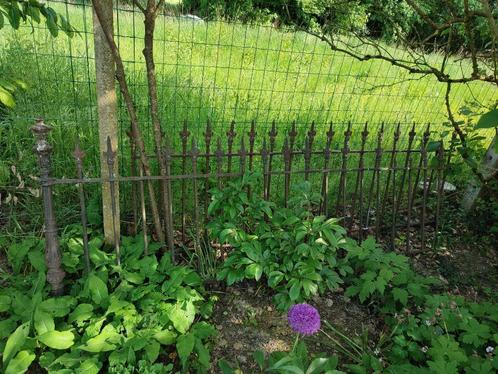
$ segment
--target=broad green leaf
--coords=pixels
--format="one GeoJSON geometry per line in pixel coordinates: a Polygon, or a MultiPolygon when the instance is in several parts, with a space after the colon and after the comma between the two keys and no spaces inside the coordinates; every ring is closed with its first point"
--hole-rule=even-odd
{"type": "Polygon", "coordinates": [[[187,332],[194,320],[195,314],[195,307],[191,301],[186,301],[184,302],[179,302],[173,305],[171,305],[167,308],[167,312],[168,316],[172,322],[176,330],[183,334],[187,332]]]}
{"type": "Polygon", "coordinates": [[[92,273],[88,277],[88,288],[90,292],[92,300],[97,304],[100,305],[107,301],[108,297],[108,291],[107,286],[99,277],[92,273]]]}
{"type": "Polygon", "coordinates": [[[24,350],[18,353],[9,363],[5,371],[5,374],[21,374],[27,371],[27,370],[35,358],[37,356],[33,352],[24,350]]]}
{"type": "Polygon", "coordinates": [[[82,303],[77,306],[69,316],[68,322],[71,323],[76,321],[77,322],[84,321],[90,319],[93,315],[93,306],[90,304],[82,303]]]}
{"type": "Polygon", "coordinates": [[[0,340],[4,340],[5,339],[13,332],[16,327],[16,322],[15,317],[10,317],[12,318],[1,320],[0,323],[0,340]]]}
{"type": "Polygon", "coordinates": [[[55,325],[54,320],[52,316],[41,309],[40,308],[36,308],[36,310],[34,314],[34,326],[37,333],[39,335],[45,334],[47,332],[52,331],[55,329],[55,325]]]}
{"type": "Polygon", "coordinates": [[[194,347],[195,341],[195,336],[191,333],[179,336],[176,346],[178,353],[180,359],[182,363],[182,366],[185,366],[185,364],[188,358],[192,352],[194,347]]]}
{"type": "Polygon", "coordinates": [[[159,343],[154,341],[151,341],[146,345],[145,350],[148,360],[152,363],[154,363],[157,359],[159,355],[160,348],[160,344],[159,343]]]}
{"type": "Polygon", "coordinates": [[[0,295],[0,312],[5,312],[9,310],[11,305],[11,299],[9,296],[5,295],[0,295]]]}
{"type": "Polygon", "coordinates": [[[38,340],[50,348],[62,350],[71,347],[74,343],[74,334],[69,331],[60,331],[52,330],[54,331],[49,331],[43,334],[38,336],[38,340]]]}
{"type": "Polygon", "coordinates": [[[102,366],[102,362],[101,364],[97,359],[90,359],[86,358],[81,364],[80,366],[75,369],[75,373],[80,374],[98,374],[102,366]]]}
{"type": "Polygon", "coordinates": [[[176,340],[177,335],[175,332],[168,330],[163,330],[154,334],[153,337],[160,343],[164,345],[168,345],[173,344],[176,340]]]}
{"type": "Polygon", "coordinates": [[[71,308],[76,302],[75,298],[70,296],[61,296],[63,297],[50,298],[45,300],[40,303],[39,308],[55,317],[62,317],[66,316],[69,312],[71,308]]]}
{"type": "Polygon", "coordinates": [[[291,287],[289,291],[289,296],[292,301],[294,301],[298,299],[300,295],[301,287],[301,283],[298,281],[296,281],[291,287]]]}
{"type": "Polygon", "coordinates": [[[318,358],[314,359],[308,368],[306,372],[306,374],[314,374],[319,372],[319,368],[320,369],[328,363],[329,359],[327,358],[318,358]]]}
{"type": "Polygon", "coordinates": [[[205,339],[216,334],[216,330],[213,325],[208,324],[207,322],[202,321],[197,323],[192,327],[192,332],[197,338],[201,339],[205,339]]]}
{"type": "Polygon", "coordinates": [[[90,352],[95,353],[109,351],[116,349],[116,344],[120,342],[121,338],[121,334],[117,333],[113,325],[107,324],[102,330],[100,334],[88,340],[84,345],[80,346],[80,349],[90,352]]]}
{"type": "Polygon", "coordinates": [[[25,341],[29,334],[30,326],[30,322],[26,322],[18,327],[9,337],[6,343],[5,348],[3,354],[3,361],[4,365],[8,364],[12,357],[17,354],[17,353],[22,347],[24,345],[25,341]]]}
{"type": "Polygon", "coordinates": [[[478,121],[475,127],[475,129],[487,129],[491,128],[498,127],[498,109],[494,109],[482,115],[478,121]]]}

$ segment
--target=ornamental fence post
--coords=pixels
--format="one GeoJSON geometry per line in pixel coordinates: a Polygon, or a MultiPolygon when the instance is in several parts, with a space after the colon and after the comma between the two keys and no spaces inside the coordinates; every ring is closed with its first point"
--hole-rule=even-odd
{"type": "Polygon", "coordinates": [[[52,293],[57,296],[62,295],[64,291],[63,282],[65,275],[61,265],[61,256],[57,233],[57,227],[53,201],[52,188],[50,182],[51,160],[52,146],[47,142],[47,137],[52,128],[44,123],[42,119],[38,119],[31,130],[36,138],[36,142],[34,150],[38,157],[38,161],[43,203],[45,246],[45,260],[47,267],[47,279],[52,288],[52,293]]]}

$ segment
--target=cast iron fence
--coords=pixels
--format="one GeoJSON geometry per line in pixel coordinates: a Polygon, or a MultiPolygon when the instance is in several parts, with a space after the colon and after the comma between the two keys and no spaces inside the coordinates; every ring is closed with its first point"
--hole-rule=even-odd
{"type": "MultiPolygon", "coordinates": [[[[258,172],[262,175],[260,187],[246,193],[259,195],[278,204],[287,205],[293,184],[308,180],[314,190],[320,192],[322,199],[318,214],[341,217],[350,235],[360,240],[371,234],[385,241],[392,247],[412,251],[424,250],[430,240],[436,240],[441,223],[441,213],[446,191],[445,170],[453,153],[445,149],[443,142],[430,140],[430,126],[413,126],[407,135],[408,142],[400,142],[401,134],[400,125],[392,131],[386,131],[382,125],[375,133],[370,133],[368,123],[362,128],[358,144],[352,144],[353,132],[351,124],[347,125],[345,132],[336,132],[333,123],[325,134],[317,133],[313,123],[300,138],[294,122],[286,134],[279,134],[274,123],[268,133],[259,131],[254,121],[248,133],[237,133],[235,123],[231,123],[223,141],[220,136],[214,139],[210,122],[205,125],[202,148],[192,135],[186,122],[178,136],[181,144],[178,150],[171,148],[173,134],[168,134],[166,145],[162,148],[167,164],[167,174],[145,176],[134,147],[131,148],[132,155],[129,176],[114,175],[115,151],[108,140],[107,150],[104,154],[109,173],[99,177],[87,177],[83,165],[84,153],[77,140],[73,154],[76,173],[74,178],[57,178],[51,175],[50,162],[52,147],[48,142],[49,127],[40,119],[32,129],[37,139],[35,150],[39,158],[41,187],[43,192],[47,253],[60,257],[57,239],[56,213],[52,198],[52,189],[61,185],[75,185],[78,189],[85,260],[89,267],[86,207],[87,203],[86,191],[90,184],[110,185],[113,213],[121,203],[123,215],[130,213],[134,234],[141,230],[146,246],[150,238],[148,197],[143,183],[147,181],[165,181],[170,197],[168,209],[172,214],[162,214],[160,226],[166,235],[173,235],[176,243],[187,240],[189,227],[201,228],[209,219],[208,210],[210,187],[220,187],[247,172],[258,172]],[[120,193],[119,202],[115,192],[117,184],[131,184],[130,195],[120,193]],[[385,140],[387,136],[393,139],[386,145],[385,140]],[[374,143],[368,142],[369,137],[375,137],[374,143]]],[[[117,256],[119,260],[119,233],[114,230],[117,256]]]]}

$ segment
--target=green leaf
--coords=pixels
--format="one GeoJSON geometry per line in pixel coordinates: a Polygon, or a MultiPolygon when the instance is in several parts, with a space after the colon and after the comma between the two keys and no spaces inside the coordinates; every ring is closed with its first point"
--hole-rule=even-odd
{"type": "Polygon", "coordinates": [[[29,334],[30,326],[30,322],[26,322],[18,327],[9,337],[6,343],[5,348],[3,354],[3,361],[4,365],[8,364],[12,357],[17,354],[17,352],[21,349],[25,342],[29,334]]]}
{"type": "Polygon", "coordinates": [[[5,371],[5,374],[21,374],[27,371],[27,370],[35,358],[36,356],[32,351],[23,350],[18,353],[10,362],[5,371]]]}
{"type": "Polygon", "coordinates": [[[102,352],[111,351],[116,349],[116,344],[120,342],[121,338],[121,334],[117,333],[113,325],[108,324],[103,328],[101,333],[95,337],[88,340],[84,345],[80,346],[80,349],[90,352],[95,353],[102,352]]]}
{"type": "Polygon", "coordinates": [[[183,334],[187,332],[194,320],[195,316],[195,307],[191,301],[187,301],[183,302],[179,302],[173,305],[167,306],[167,314],[176,330],[183,334]]]}
{"type": "Polygon", "coordinates": [[[38,340],[50,348],[57,349],[61,350],[66,349],[74,345],[74,334],[69,331],[59,331],[53,330],[55,331],[49,331],[43,334],[38,336],[38,340]]]}
{"type": "Polygon", "coordinates": [[[193,350],[195,342],[195,337],[194,335],[189,333],[190,334],[181,335],[178,339],[176,346],[178,353],[180,359],[182,363],[182,366],[186,366],[185,365],[189,357],[193,350]]]}
{"type": "Polygon", "coordinates": [[[329,359],[327,358],[317,358],[315,359],[314,359],[308,368],[306,372],[306,374],[311,374],[318,373],[320,369],[328,363],[329,359]]]}
{"type": "Polygon", "coordinates": [[[393,288],[393,291],[392,289],[394,299],[399,301],[405,306],[407,305],[408,301],[408,293],[406,290],[399,288],[393,288]]]}
{"type": "Polygon", "coordinates": [[[265,357],[263,352],[261,351],[255,351],[254,353],[253,351],[253,356],[260,369],[263,370],[265,361],[265,357]]]}
{"type": "Polygon", "coordinates": [[[11,108],[15,106],[15,101],[13,95],[7,90],[0,86],[0,103],[6,106],[7,107],[11,108]]]}
{"type": "Polygon", "coordinates": [[[157,359],[159,355],[160,348],[160,344],[159,343],[154,341],[150,341],[145,348],[145,350],[148,360],[152,363],[154,363],[157,359]]]}
{"type": "Polygon", "coordinates": [[[75,373],[80,374],[98,374],[103,364],[97,361],[99,360],[95,359],[91,359],[85,358],[85,359],[81,364],[80,366],[75,369],[75,373]]]}
{"type": "Polygon", "coordinates": [[[89,275],[87,280],[88,288],[90,292],[92,300],[97,304],[100,305],[106,302],[108,298],[108,289],[106,284],[96,275],[92,273],[89,275]]]}
{"type": "Polygon", "coordinates": [[[11,299],[9,296],[5,295],[0,295],[0,312],[5,312],[9,310],[11,305],[11,299]]]}
{"type": "Polygon", "coordinates": [[[93,306],[90,304],[82,303],[77,306],[69,316],[68,321],[69,323],[76,322],[74,321],[79,322],[83,321],[88,320],[93,316],[93,306]]]}
{"type": "Polygon", "coordinates": [[[176,340],[177,335],[175,332],[168,330],[163,330],[154,334],[153,337],[160,343],[164,345],[168,345],[173,344],[176,340]]]}
{"type": "Polygon", "coordinates": [[[75,298],[68,296],[61,296],[63,297],[51,298],[47,299],[41,302],[39,306],[42,310],[50,314],[54,317],[62,317],[66,316],[69,312],[72,306],[76,302],[75,298]]]}
{"type": "Polygon", "coordinates": [[[289,291],[289,296],[292,301],[294,301],[298,299],[299,298],[301,289],[301,285],[299,281],[295,281],[293,285],[291,287],[289,291]]]}
{"type": "Polygon", "coordinates": [[[53,317],[48,313],[39,308],[36,308],[36,310],[34,314],[34,326],[37,333],[39,335],[45,334],[47,332],[52,331],[55,329],[55,325],[53,317]]]}
{"type": "Polygon", "coordinates": [[[491,128],[498,127],[498,109],[494,109],[482,115],[478,121],[475,127],[475,129],[487,129],[491,128]]]}

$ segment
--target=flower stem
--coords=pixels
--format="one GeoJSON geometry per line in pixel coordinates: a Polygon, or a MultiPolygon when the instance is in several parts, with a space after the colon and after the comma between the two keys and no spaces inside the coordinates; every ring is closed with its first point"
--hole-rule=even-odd
{"type": "Polygon", "coordinates": [[[300,333],[296,334],[296,338],[293,346],[292,353],[295,353],[298,343],[299,339],[299,334],[300,333]]]}

